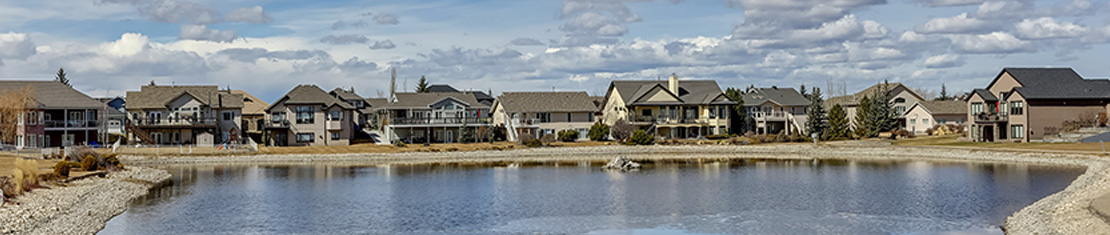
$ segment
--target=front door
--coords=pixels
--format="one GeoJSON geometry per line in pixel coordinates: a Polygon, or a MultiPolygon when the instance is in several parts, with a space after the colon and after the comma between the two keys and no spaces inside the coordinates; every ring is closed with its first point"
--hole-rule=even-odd
{"type": "Polygon", "coordinates": [[[982,137],[983,141],[986,142],[993,142],[994,140],[994,130],[993,126],[983,126],[982,137]]]}
{"type": "Polygon", "coordinates": [[[288,139],[288,135],[285,133],[275,133],[273,139],[275,147],[276,146],[286,146],[287,144],[288,139]]]}

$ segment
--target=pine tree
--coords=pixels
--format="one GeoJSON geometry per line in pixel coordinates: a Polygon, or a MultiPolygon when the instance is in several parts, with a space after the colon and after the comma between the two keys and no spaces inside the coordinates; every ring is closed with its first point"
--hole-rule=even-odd
{"type": "Polygon", "coordinates": [[[422,75],[418,82],[417,86],[416,87],[416,92],[419,93],[428,93],[429,91],[428,87],[429,85],[426,80],[426,78],[422,75]]]}
{"type": "Polygon", "coordinates": [[[825,137],[826,140],[843,140],[851,138],[851,129],[847,115],[847,114],[840,104],[835,104],[830,110],[828,114],[829,128],[825,137]]]}
{"type": "Polygon", "coordinates": [[[866,95],[858,101],[858,103],[855,120],[854,120],[856,136],[860,138],[869,138],[875,136],[876,131],[873,131],[874,127],[873,127],[871,115],[873,111],[871,108],[872,101],[866,95]]]}
{"type": "Polygon", "coordinates": [[[811,99],[810,94],[807,94],[808,90],[807,90],[805,85],[803,84],[801,84],[799,89],[799,93],[805,98],[808,100],[811,99]]]}
{"type": "Polygon", "coordinates": [[[65,76],[67,75],[63,68],[59,68],[58,72],[57,70],[55,81],[61,82],[62,83],[68,86],[72,87],[72,85],[70,85],[68,78],[65,76]]]}
{"type": "Polygon", "coordinates": [[[730,111],[729,116],[731,129],[731,133],[736,134],[741,134],[748,129],[747,122],[746,110],[743,108],[744,102],[742,98],[743,93],[740,89],[734,88],[727,88],[725,94],[729,98],[738,103],[734,105],[729,109],[730,111]]]}
{"type": "Polygon", "coordinates": [[[943,101],[947,101],[953,99],[947,95],[946,86],[945,84],[942,84],[942,88],[940,92],[940,96],[935,99],[936,100],[943,101]]]}
{"type": "Polygon", "coordinates": [[[828,120],[826,114],[826,112],[823,107],[823,100],[819,88],[813,88],[813,91],[810,95],[810,104],[808,112],[809,112],[806,125],[807,133],[814,134],[812,133],[817,133],[824,137],[826,129],[828,128],[828,120]]]}
{"type": "Polygon", "coordinates": [[[874,128],[875,136],[879,133],[893,130],[897,128],[897,123],[896,116],[898,115],[894,109],[891,102],[892,98],[888,82],[884,81],[884,83],[880,85],[879,89],[875,89],[874,99],[871,100],[872,103],[870,108],[872,109],[871,118],[873,120],[872,124],[874,128]]]}

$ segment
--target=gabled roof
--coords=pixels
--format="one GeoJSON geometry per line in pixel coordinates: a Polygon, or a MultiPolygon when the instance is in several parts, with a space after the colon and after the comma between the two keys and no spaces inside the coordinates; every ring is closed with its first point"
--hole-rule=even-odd
{"type": "Polygon", "coordinates": [[[219,90],[217,86],[142,86],[140,91],[131,91],[127,92],[125,108],[130,109],[162,109],[167,108],[167,104],[180,96],[188,94],[193,97],[199,102],[213,108],[243,108],[243,96],[240,94],[233,94],[229,91],[223,90],[219,90]]]}
{"type": "Polygon", "coordinates": [[[998,101],[998,98],[993,94],[989,91],[985,89],[975,89],[972,91],[972,95],[967,96],[964,100],[965,101],[966,101],[972,97],[972,96],[977,95],[981,97],[984,101],[998,101]]]}
{"type": "Polygon", "coordinates": [[[348,100],[346,101],[355,100],[362,100],[364,99],[352,90],[345,90],[341,88],[336,88],[334,89],[328,93],[334,95],[343,100],[348,100]]]}
{"type": "Polygon", "coordinates": [[[507,112],[593,112],[598,109],[593,102],[594,98],[590,97],[586,92],[504,92],[497,100],[507,112]]]}
{"type": "Polygon", "coordinates": [[[231,93],[234,94],[239,94],[243,96],[243,101],[244,105],[242,109],[242,114],[246,115],[255,114],[266,114],[266,108],[270,106],[269,103],[250,94],[242,90],[232,90],[231,93]]]}
{"type": "MultiPolygon", "coordinates": [[[[679,80],[679,91],[669,91],[676,94],[682,100],[682,104],[711,104],[707,100],[713,101],[722,92],[715,80],[679,80]]],[[[645,103],[633,103],[635,99],[640,98],[636,94],[642,95],[654,87],[660,85],[665,88],[669,86],[668,81],[632,80],[623,80],[621,81],[612,81],[609,89],[610,91],[614,89],[621,94],[621,98],[626,105],[647,104],[645,103]]],[[[722,104],[735,104],[734,100],[727,102],[718,102],[722,104]]]]}
{"type": "Polygon", "coordinates": [[[771,101],[782,106],[806,106],[812,103],[793,88],[785,88],[773,87],[771,88],[759,88],[749,89],[742,97],[745,105],[749,106],[762,104],[768,101],[771,101]]]}
{"type": "Polygon", "coordinates": [[[429,85],[427,88],[428,92],[460,92],[460,91],[453,87],[449,85],[443,84],[438,84],[436,85],[429,85]]]}
{"type": "Polygon", "coordinates": [[[266,110],[273,110],[274,108],[283,107],[286,105],[318,104],[326,107],[337,106],[346,109],[354,109],[355,107],[339,99],[323,90],[315,85],[299,85],[284,96],[268,108],[266,110]]]}
{"type": "Polygon", "coordinates": [[[29,87],[34,93],[33,101],[42,108],[50,109],[57,108],[102,108],[104,104],[71,87],[56,81],[0,81],[0,92],[5,92],[5,90],[16,91],[25,87],[29,87]]]}
{"type": "Polygon", "coordinates": [[[1008,73],[1022,86],[1012,89],[1021,94],[1026,99],[1110,99],[1110,81],[1103,79],[1085,79],[1082,77],[1071,68],[1004,68],[987,87],[993,86],[1003,74],[1008,73]]]}
{"type": "Polygon", "coordinates": [[[431,93],[396,93],[397,102],[388,104],[386,108],[389,109],[425,109],[430,108],[431,105],[442,100],[447,97],[451,97],[455,99],[466,103],[472,107],[470,108],[489,108],[489,106],[482,103],[475,99],[473,94],[462,92],[435,92],[431,93]]]}
{"type": "MultiPolygon", "coordinates": [[[[854,94],[842,96],[832,97],[828,99],[824,102],[826,107],[831,107],[837,104],[845,107],[850,106],[858,105],[859,100],[865,96],[870,97],[881,88],[884,83],[879,83],[854,94]]],[[[912,95],[920,100],[925,100],[924,98],[903,84],[899,83],[889,83],[889,91],[892,96],[902,91],[908,92],[912,95]]]]}
{"type": "Polygon", "coordinates": [[[911,110],[916,107],[920,107],[923,108],[931,114],[935,115],[942,114],[967,114],[968,110],[966,101],[959,101],[953,100],[951,101],[923,101],[917,102],[908,109],[906,110],[911,110]]]}

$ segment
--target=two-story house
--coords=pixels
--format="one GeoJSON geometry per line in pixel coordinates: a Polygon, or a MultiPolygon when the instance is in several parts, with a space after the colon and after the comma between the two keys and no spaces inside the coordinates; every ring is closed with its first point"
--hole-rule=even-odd
{"type": "Polygon", "coordinates": [[[905,113],[912,104],[926,100],[908,87],[900,83],[879,83],[854,94],[829,98],[824,103],[825,109],[830,110],[835,104],[840,104],[845,111],[847,116],[850,120],[850,125],[854,128],[856,115],[860,100],[864,97],[869,97],[869,99],[873,99],[879,90],[886,86],[890,99],[886,101],[890,103],[896,114],[895,118],[898,123],[896,126],[905,126],[905,113]]]}
{"type": "Polygon", "coordinates": [[[32,93],[32,103],[25,113],[17,119],[16,148],[34,148],[85,145],[98,142],[101,110],[104,106],[102,103],[71,87],[62,83],[54,81],[0,81],[0,92],[15,92],[24,88],[29,88],[32,93]]]}
{"type": "Polygon", "coordinates": [[[1095,120],[1098,114],[1104,115],[1110,111],[1110,81],[1103,79],[1085,79],[1070,68],[1004,68],[984,89],[975,89],[965,101],[968,109],[967,118],[973,120],[970,127],[969,136],[973,141],[986,142],[1004,141],[1009,142],[1026,142],[1042,140],[1047,136],[1056,135],[1064,130],[1064,122],[1085,119],[1095,120]]]}
{"type": "Polygon", "coordinates": [[[644,129],[666,138],[692,138],[709,135],[727,134],[730,127],[728,111],[729,107],[738,103],[725,96],[714,80],[679,80],[677,76],[672,74],[667,81],[612,81],[609,87],[601,110],[603,123],[612,126],[619,120],[626,120],[639,128],[644,129]]]}
{"type": "Polygon", "coordinates": [[[270,105],[269,103],[242,90],[232,90],[231,93],[238,94],[243,96],[243,105],[241,117],[242,123],[240,124],[241,128],[241,135],[251,139],[256,143],[264,143],[262,140],[266,122],[266,110],[270,105]]]}
{"type": "Polygon", "coordinates": [[[576,130],[579,134],[579,139],[586,139],[590,127],[595,121],[595,114],[597,107],[594,103],[594,98],[589,96],[586,92],[505,92],[494,101],[493,112],[493,125],[497,126],[504,125],[508,131],[507,136],[510,141],[516,141],[520,135],[528,135],[538,138],[548,134],[555,134],[559,131],[566,130],[576,130]]]}
{"type": "Polygon", "coordinates": [[[795,133],[804,135],[806,130],[805,125],[807,118],[807,109],[811,102],[797,91],[792,88],[781,88],[774,86],[770,88],[750,88],[746,90],[742,96],[747,116],[755,124],[754,132],[758,134],[783,134],[790,135],[795,133]]]}
{"type": "Polygon", "coordinates": [[[335,88],[329,94],[344,102],[348,103],[356,108],[355,112],[356,119],[354,122],[356,126],[356,131],[360,130],[369,126],[372,120],[376,119],[376,113],[366,99],[355,93],[353,87],[349,89],[335,88]]]}
{"type": "Polygon", "coordinates": [[[477,136],[477,129],[490,126],[490,106],[484,104],[475,98],[475,94],[463,92],[432,92],[428,93],[394,93],[394,100],[390,101],[383,109],[386,116],[384,123],[384,132],[390,139],[397,140],[407,143],[443,143],[472,142],[484,137],[477,136]]]}
{"type": "Polygon", "coordinates": [[[124,125],[127,119],[127,115],[124,108],[125,100],[123,97],[102,97],[98,98],[93,98],[105,105],[101,113],[102,124],[99,129],[100,139],[104,141],[107,144],[115,143],[118,140],[126,138],[125,133],[126,133],[124,125]]]}
{"type": "Polygon", "coordinates": [[[241,141],[241,120],[244,96],[228,90],[221,90],[216,86],[188,86],[172,85],[168,86],[149,85],[141,87],[141,91],[128,91],[125,108],[129,116],[126,125],[130,140],[149,144],[210,146],[241,141]]]}
{"type": "Polygon", "coordinates": [[[293,89],[266,109],[268,117],[267,135],[270,137],[268,143],[273,146],[324,146],[349,145],[355,129],[356,107],[337,98],[315,85],[299,85],[293,89]]]}

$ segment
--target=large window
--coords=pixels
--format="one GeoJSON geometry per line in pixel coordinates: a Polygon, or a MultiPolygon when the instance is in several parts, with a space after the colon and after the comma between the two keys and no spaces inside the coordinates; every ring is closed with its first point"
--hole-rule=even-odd
{"type": "Polygon", "coordinates": [[[222,117],[222,120],[226,121],[230,121],[234,119],[234,113],[232,112],[223,112],[221,113],[222,117]]]}
{"type": "Polygon", "coordinates": [[[334,110],[329,112],[329,120],[335,121],[342,120],[342,112],[339,110],[334,110]]]}
{"type": "Polygon", "coordinates": [[[543,123],[550,122],[551,118],[551,114],[549,113],[537,113],[537,117],[539,120],[539,122],[543,123]]]}
{"type": "Polygon", "coordinates": [[[641,116],[648,116],[648,117],[652,116],[652,110],[648,109],[645,109],[641,110],[641,116]]]}
{"type": "Polygon", "coordinates": [[[314,142],[314,134],[312,133],[298,133],[296,136],[297,143],[298,142],[304,142],[309,143],[314,142]]]}
{"type": "Polygon", "coordinates": [[[1007,103],[1004,102],[1000,102],[999,105],[999,115],[1002,116],[1007,116],[1008,112],[1007,113],[1008,108],[1007,107],[1007,103]]]}
{"type": "Polygon", "coordinates": [[[1024,138],[1024,126],[1022,125],[1011,125],[1011,139],[1020,139],[1024,138]]]}
{"type": "Polygon", "coordinates": [[[970,108],[971,114],[978,114],[983,112],[983,103],[975,102],[976,103],[972,103],[970,108]]]}
{"type": "Polygon", "coordinates": [[[895,106],[894,109],[895,109],[895,113],[899,115],[903,115],[905,113],[906,109],[906,107],[904,106],[895,106]]]}
{"type": "Polygon", "coordinates": [[[1010,103],[1010,114],[1015,115],[1023,115],[1023,102],[1017,101],[1010,103]]]}
{"type": "Polygon", "coordinates": [[[340,138],[340,132],[330,132],[331,140],[339,140],[340,138]]]}
{"type": "Polygon", "coordinates": [[[314,124],[314,108],[309,106],[300,106],[295,108],[297,121],[298,124],[314,124]]]}
{"type": "Polygon", "coordinates": [[[283,112],[275,112],[271,113],[271,120],[276,123],[279,122],[286,120],[286,114],[283,112]]]}
{"type": "Polygon", "coordinates": [[[718,109],[714,106],[711,106],[709,109],[709,118],[713,119],[717,118],[717,113],[718,109]]]}

